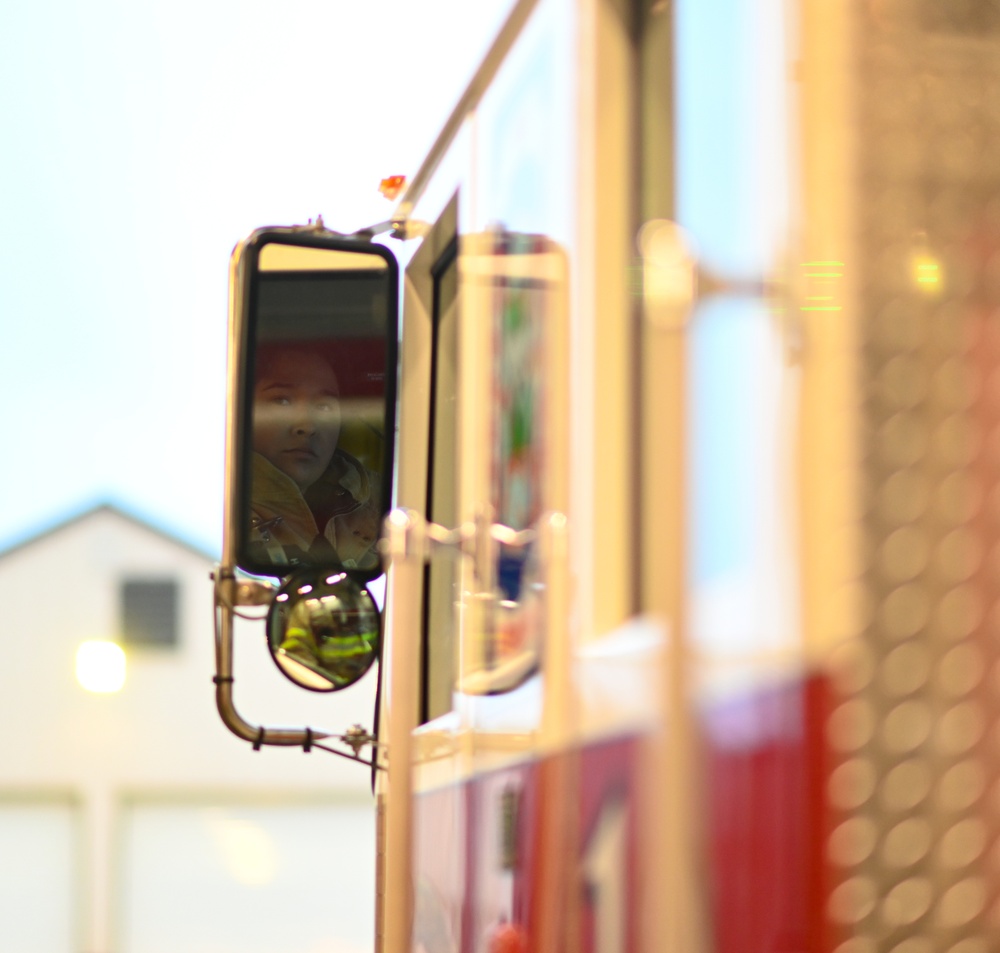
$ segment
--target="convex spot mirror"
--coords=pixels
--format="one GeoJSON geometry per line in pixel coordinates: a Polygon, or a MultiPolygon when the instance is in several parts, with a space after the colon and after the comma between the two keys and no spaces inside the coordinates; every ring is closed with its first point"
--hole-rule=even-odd
{"type": "Polygon", "coordinates": [[[316,691],[333,691],[347,687],[360,679],[368,670],[377,656],[380,620],[377,606],[369,591],[345,573],[327,575],[312,568],[294,573],[280,588],[270,608],[267,619],[267,638],[272,657],[285,675],[298,685],[316,691]]]}
{"type": "Polygon", "coordinates": [[[383,572],[377,543],[383,517],[389,510],[395,418],[398,265],[390,251],[383,246],[309,227],[259,229],[234,250],[231,276],[233,370],[230,377],[231,423],[234,441],[227,502],[227,532],[233,536],[235,562],[248,573],[283,577],[303,566],[328,572],[346,571],[362,582],[383,572]]]}

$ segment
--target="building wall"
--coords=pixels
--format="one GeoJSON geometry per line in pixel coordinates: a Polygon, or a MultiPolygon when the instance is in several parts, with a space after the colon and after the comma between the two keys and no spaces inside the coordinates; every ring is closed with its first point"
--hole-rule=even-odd
{"type": "MultiPolygon", "coordinates": [[[[183,933],[183,892],[192,892],[190,950],[253,949],[282,878],[298,884],[304,901],[315,891],[315,916],[324,918],[329,950],[361,947],[370,924],[345,923],[344,944],[336,945],[337,928],[323,908],[339,875],[356,922],[371,903],[371,857],[365,853],[365,831],[374,829],[368,771],[319,750],[253,749],[226,731],[214,709],[211,559],[112,509],[101,508],[0,557],[0,603],[3,607],[5,661],[0,675],[0,841],[39,823],[43,806],[51,814],[47,830],[63,824],[73,845],[55,845],[39,864],[66,854],[75,866],[68,897],[74,947],[91,952],[158,950],[142,925],[156,920],[156,898],[169,886],[175,911],[170,927],[183,933]],[[125,578],[175,579],[179,585],[179,643],[174,647],[127,647],[127,675],[121,692],[95,695],[83,689],[75,677],[75,652],[84,639],[119,639],[119,584],[125,578]],[[288,870],[286,856],[315,869],[288,870]],[[182,855],[188,876],[170,874],[182,855]],[[176,835],[159,843],[157,831],[172,827],[176,835]],[[225,900],[234,885],[247,895],[225,900]],[[339,836],[353,840],[349,857],[339,836]],[[136,904],[145,905],[137,922],[136,904]]],[[[235,698],[248,721],[339,730],[359,721],[371,728],[375,673],[342,694],[326,695],[303,692],[280,675],[266,651],[263,623],[241,623],[236,632],[235,698]]],[[[27,914],[9,895],[10,915],[30,923],[56,913],[27,914]]]]}

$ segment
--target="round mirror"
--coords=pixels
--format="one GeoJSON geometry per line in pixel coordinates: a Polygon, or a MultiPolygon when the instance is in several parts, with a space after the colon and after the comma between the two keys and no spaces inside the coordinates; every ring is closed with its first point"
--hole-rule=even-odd
{"type": "Polygon", "coordinates": [[[355,683],[366,673],[377,656],[380,624],[378,607],[368,591],[344,573],[329,574],[310,569],[289,576],[276,595],[267,616],[267,635],[269,648],[275,661],[284,674],[301,687],[316,691],[335,691],[355,683]]]}

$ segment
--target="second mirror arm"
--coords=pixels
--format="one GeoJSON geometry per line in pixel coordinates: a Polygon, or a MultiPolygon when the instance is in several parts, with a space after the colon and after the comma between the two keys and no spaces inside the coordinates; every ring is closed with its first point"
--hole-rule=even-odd
{"type": "Polygon", "coordinates": [[[376,758],[368,759],[360,757],[360,749],[370,745],[373,751],[384,750],[386,746],[380,743],[362,726],[355,724],[342,733],[319,731],[309,727],[297,728],[268,727],[247,722],[236,709],[233,697],[233,616],[254,620],[261,618],[239,612],[237,608],[267,605],[276,589],[272,584],[256,580],[239,580],[232,569],[219,566],[212,575],[215,589],[216,671],[214,678],[217,708],[224,723],[232,732],[258,750],[263,746],[302,747],[305,752],[317,748],[369,767],[383,768],[376,758]],[[339,750],[322,742],[337,741],[350,748],[352,753],[339,750]]]}

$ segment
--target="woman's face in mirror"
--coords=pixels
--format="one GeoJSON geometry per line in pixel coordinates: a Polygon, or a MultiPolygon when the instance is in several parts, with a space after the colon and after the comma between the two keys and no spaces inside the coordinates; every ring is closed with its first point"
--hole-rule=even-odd
{"type": "Polygon", "coordinates": [[[320,477],[331,461],[339,439],[341,415],[337,377],[327,360],[319,353],[305,349],[283,348],[259,356],[254,393],[253,449],[294,481],[303,492],[320,477]]]}

